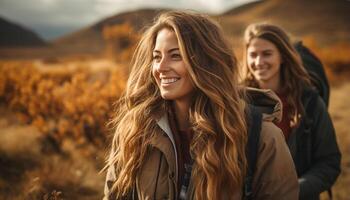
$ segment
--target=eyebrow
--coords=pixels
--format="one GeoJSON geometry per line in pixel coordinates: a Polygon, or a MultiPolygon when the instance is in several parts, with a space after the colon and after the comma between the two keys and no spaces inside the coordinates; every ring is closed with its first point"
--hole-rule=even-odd
{"type": "MultiPolygon", "coordinates": [[[[273,52],[275,50],[271,49],[266,49],[264,50],[260,51],[262,52],[273,52]]],[[[248,52],[252,52],[252,53],[257,51],[249,51],[248,49],[248,52]]]]}
{"type": "MultiPolygon", "coordinates": [[[[173,48],[169,50],[168,49],[168,53],[170,53],[174,51],[179,51],[179,48],[177,47],[175,48],[173,48]]],[[[158,53],[162,53],[158,50],[154,50],[153,52],[158,53]]]]}

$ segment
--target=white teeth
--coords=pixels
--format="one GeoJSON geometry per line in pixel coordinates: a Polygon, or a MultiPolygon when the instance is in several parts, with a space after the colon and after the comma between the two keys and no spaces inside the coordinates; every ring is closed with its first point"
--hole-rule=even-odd
{"type": "Polygon", "coordinates": [[[162,84],[167,84],[176,82],[176,81],[180,79],[176,78],[162,78],[161,81],[162,84]]]}
{"type": "Polygon", "coordinates": [[[268,69],[266,68],[257,68],[256,71],[266,71],[268,69]]]}

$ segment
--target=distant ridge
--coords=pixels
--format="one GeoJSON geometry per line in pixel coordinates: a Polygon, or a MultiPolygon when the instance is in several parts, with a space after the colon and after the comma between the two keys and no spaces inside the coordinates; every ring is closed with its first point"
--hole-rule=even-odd
{"type": "MultiPolygon", "coordinates": [[[[263,0],[249,3],[232,9],[220,15],[212,16],[217,19],[224,29],[227,34],[232,40],[234,44],[238,44],[242,37],[245,27],[249,24],[254,22],[267,21],[281,26],[293,35],[297,37],[312,37],[321,44],[327,45],[339,41],[350,41],[350,1],[342,0],[309,0],[305,1],[299,0],[288,1],[282,0],[263,0]]],[[[127,22],[133,26],[138,31],[147,24],[151,22],[154,17],[164,10],[160,9],[140,9],[142,10],[131,11],[111,16],[83,29],[52,41],[54,45],[68,47],[79,50],[80,49],[93,48],[97,52],[103,50],[104,46],[104,42],[102,36],[102,31],[104,26],[119,24],[127,22]]]]}
{"type": "Polygon", "coordinates": [[[0,47],[30,47],[45,46],[48,44],[34,32],[23,26],[12,22],[2,17],[0,17],[0,47]]]}
{"type": "Polygon", "coordinates": [[[251,23],[264,21],[280,25],[293,35],[297,37],[313,37],[320,45],[326,45],[341,41],[350,41],[350,1],[344,0],[306,0],[308,1],[298,0],[287,1],[283,0],[266,0],[264,1],[254,2],[228,11],[219,17],[220,21],[228,35],[235,38],[241,38],[244,30],[247,25],[251,23]]]}
{"type": "MultiPolygon", "coordinates": [[[[249,3],[232,9],[220,15],[213,16],[222,26],[227,36],[235,47],[241,46],[244,28],[251,23],[264,21],[279,25],[286,29],[295,39],[309,38],[313,38],[320,47],[342,42],[343,43],[350,43],[350,1],[344,0],[294,0],[290,1],[282,0],[264,0],[249,3]]],[[[160,12],[165,11],[165,9],[140,9],[110,16],[93,24],[54,40],[50,41],[50,50],[66,55],[77,54],[82,54],[101,55],[105,49],[105,42],[103,38],[103,31],[104,27],[128,22],[136,31],[139,31],[152,21],[160,12]]],[[[21,34],[24,30],[28,32],[25,28],[11,24],[4,20],[0,19],[0,31],[1,33],[0,46],[7,45],[43,45],[47,44],[34,33],[29,31],[29,34],[21,34]],[[10,27],[15,30],[21,29],[20,34],[13,34],[17,31],[12,31],[11,34],[3,32],[11,29],[2,27],[10,27]],[[26,38],[31,35],[31,39],[26,38]]]]}
{"type": "Polygon", "coordinates": [[[258,6],[256,5],[263,3],[264,1],[259,0],[261,1],[256,1],[245,4],[242,5],[235,8],[231,9],[227,11],[220,15],[223,15],[221,16],[231,15],[235,15],[240,13],[244,13],[245,12],[253,7],[258,6]]]}
{"type": "Polygon", "coordinates": [[[85,28],[78,31],[54,40],[52,43],[57,46],[69,47],[77,49],[77,50],[89,48],[93,51],[99,52],[99,51],[103,50],[105,44],[104,43],[102,36],[103,27],[113,25],[121,24],[127,22],[133,26],[135,30],[139,30],[147,24],[151,22],[154,17],[158,15],[162,11],[165,9],[142,9],[140,10],[132,11],[119,14],[109,17],[98,22],[97,23],[85,28]]]}
{"type": "Polygon", "coordinates": [[[99,22],[91,27],[98,30],[102,30],[103,26],[119,24],[127,22],[133,25],[133,27],[137,30],[139,30],[145,26],[145,25],[150,23],[160,12],[165,11],[167,10],[165,9],[141,9],[139,10],[126,12],[109,17],[99,22]]]}

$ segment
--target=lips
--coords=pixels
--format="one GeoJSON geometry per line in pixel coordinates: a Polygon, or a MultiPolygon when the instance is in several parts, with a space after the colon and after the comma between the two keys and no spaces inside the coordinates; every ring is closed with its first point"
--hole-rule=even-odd
{"type": "Polygon", "coordinates": [[[264,72],[268,70],[267,68],[259,68],[261,69],[256,69],[257,72],[264,72]]]}
{"type": "Polygon", "coordinates": [[[262,66],[258,67],[255,67],[254,71],[255,70],[257,72],[264,72],[269,70],[269,66],[262,66]]]}

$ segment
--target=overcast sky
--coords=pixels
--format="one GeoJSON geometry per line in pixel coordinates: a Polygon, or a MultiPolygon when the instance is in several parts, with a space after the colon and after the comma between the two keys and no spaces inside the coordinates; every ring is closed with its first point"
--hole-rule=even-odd
{"type": "Polygon", "coordinates": [[[133,10],[138,8],[151,7],[181,8],[201,11],[209,13],[216,14],[225,11],[233,7],[255,0],[0,0],[0,17],[3,17],[9,20],[23,25],[33,30],[45,39],[52,39],[92,24],[104,18],[124,11],[133,10]]]}

